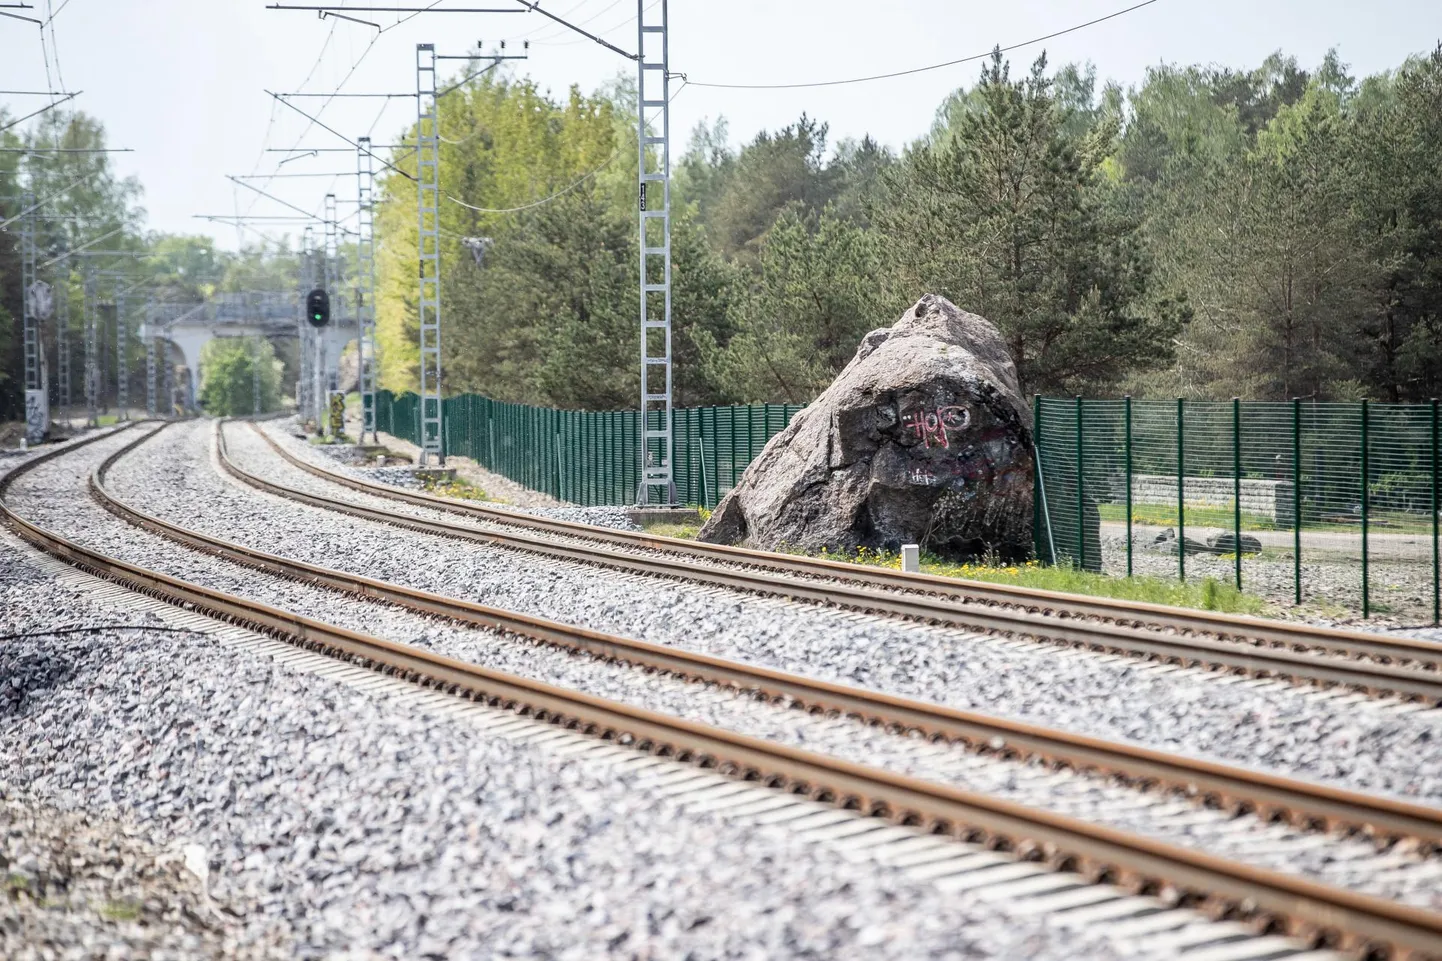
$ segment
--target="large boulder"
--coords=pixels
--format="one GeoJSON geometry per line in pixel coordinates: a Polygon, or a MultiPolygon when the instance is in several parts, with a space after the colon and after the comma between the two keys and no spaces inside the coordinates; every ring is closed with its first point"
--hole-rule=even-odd
{"type": "Polygon", "coordinates": [[[838,378],[765,447],[699,533],[700,540],[773,549],[853,551],[859,547],[895,551],[904,543],[916,543],[940,555],[966,560],[991,553],[1005,560],[1023,559],[1032,553],[1032,461],[1029,408],[1021,396],[1015,366],[997,329],[982,317],[961,310],[941,296],[927,294],[890,327],[872,331],[862,341],[855,356],[838,378]]]}

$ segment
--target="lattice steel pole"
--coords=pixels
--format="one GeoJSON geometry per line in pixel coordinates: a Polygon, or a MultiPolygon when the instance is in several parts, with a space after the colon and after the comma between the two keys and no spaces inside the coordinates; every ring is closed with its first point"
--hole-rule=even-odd
{"type": "MultiPolygon", "coordinates": [[[[165,417],[171,417],[174,413],[174,366],[170,359],[168,345],[162,344],[160,348],[166,352],[162,360],[163,383],[165,410],[165,417]]],[[[164,329],[164,339],[168,342],[171,332],[171,325],[167,324],[164,329]]]]}
{"type": "Polygon", "coordinates": [[[45,361],[41,336],[41,321],[33,313],[29,293],[37,278],[37,252],[35,203],[33,191],[25,191],[21,198],[21,209],[26,212],[21,219],[21,287],[26,419],[27,424],[26,435],[28,441],[35,442],[42,440],[47,423],[48,397],[44,396],[45,385],[44,368],[45,361]]]}
{"type": "Polygon", "coordinates": [[[444,466],[441,370],[441,315],[439,225],[439,125],[435,50],[433,44],[417,44],[417,152],[419,313],[420,463],[424,467],[433,455],[440,465],[444,466]]]}
{"type": "Polygon", "coordinates": [[[373,205],[374,171],[369,137],[362,137],[357,140],[358,186],[357,289],[355,310],[357,314],[358,337],[357,342],[359,389],[361,396],[362,425],[359,439],[363,444],[368,433],[373,443],[377,442],[375,414],[375,377],[376,373],[375,318],[374,210],[373,205]]]}
{"type": "MultiPolygon", "coordinates": [[[[336,198],[334,194],[326,194],[324,202],[324,237],[323,284],[331,300],[331,323],[334,327],[339,325],[340,301],[338,288],[337,239],[336,198]]],[[[316,385],[318,434],[325,434],[329,404],[330,374],[325,346],[325,329],[321,329],[316,339],[316,357],[317,379],[316,385]]]]}
{"type": "Polygon", "coordinates": [[[152,294],[147,300],[146,309],[146,371],[147,415],[154,418],[157,413],[157,399],[156,394],[157,382],[156,359],[157,343],[155,299],[152,294]]]}
{"type": "Polygon", "coordinates": [[[253,415],[258,417],[261,413],[261,380],[260,369],[262,354],[260,334],[256,336],[252,343],[252,382],[253,404],[253,415]]]}
{"type": "Polygon", "coordinates": [[[87,412],[87,425],[91,427],[98,426],[98,393],[99,383],[97,339],[98,325],[98,310],[95,269],[87,261],[84,273],[85,372],[85,389],[87,412]]]}
{"type": "Polygon", "coordinates": [[[55,290],[55,310],[57,341],[57,359],[59,400],[62,407],[67,429],[72,413],[72,404],[71,353],[69,339],[69,305],[70,269],[68,264],[57,278],[55,290]]]}
{"type": "Polygon", "coordinates": [[[117,389],[117,420],[128,420],[128,351],[128,325],[125,317],[126,305],[125,289],[122,285],[123,281],[118,278],[115,282],[115,303],[116,319],[115,338],[117,389]]]}
{"type": "Polygon", "coordinates": [[[648,22],[646,0],[638,0],[638,139],[641,365],[640,468],[638,503],[675,503],[676,494],[672,468],[672,429],[671,258],[669,206],[669,62],[666,0],[659,4],[659,22],[648,22]],[[659,110],[659,134],[651,134],[646,111],[659,110]],[[651,427],[652,416],[659,416],[659,426],[651,427]],[[657,300],[660,310],[652,309],[657,300]]]}
{"type": "Polygon", "coordinates": [[[300,340],[300,368],[297,387],[298,410],[302,423],[309,415],[312,408],[310,395],[313,387],[311,338],[315,331],[306,317],[305,299],[308,291],[314,287],[313,262],[313,228],[307,225],[302,232],[302,252],[299,262],[300,274],[298,282],[300,288],[297,309],[297,318],[300,340]]]}

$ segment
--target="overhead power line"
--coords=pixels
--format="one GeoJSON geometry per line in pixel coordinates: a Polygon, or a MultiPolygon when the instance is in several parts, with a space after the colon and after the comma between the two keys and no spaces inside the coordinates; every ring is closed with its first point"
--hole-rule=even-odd
{"type": "Polygon", "coordinates": [[[1035,38],[995,48],[986,52],[944,62],[898,71],[867,76],[825,81],[761,84],[704,82],[688,79],[688,83],[695,86],[718,89],[740,89],[763,90],[815,88],[870,82],[912,75],[958,65],[987,58],[995,52],[1008,52],[1078,31],[1122,16],[1153,4],[1158,0],[1142,0],[1144,1],[1107,15],[1035,38]]]}
{"type": "Polygon", "coordinates": [[[300,173],[287,173],[260,175],[256,174],[250,175],[232,175],[232,179],[243,180],[260,179],[305,178],[328,177],[355,176],[355,171],[346,171],[342,172],[300,173]]]}
{"type": "Polygon", "coordinates": [[[72,188],[96,175],[92,172],[77,179],[67,186],[36,203],[8,219],[0,222],[0,231],[16,220],[48,204],[62,196],[72,188]]]}
{"type": "Polygon", "coordinates": [[[300,114],[306,117],[314,124],[340,138],[356,149],[362,151],[388,168],[414,182],[416,178],[397,167],[393,164],[371,151],[361,147],[358,143],[287,101],[284,96],[270,91],[265,91],[281,103],[300,114]]]}
{"type": "Polygon", "coordinates": [[[325,12],[343,10],[357,12],[385,12],[410,14],[427,13],[481,14],[488,13],[521,13],[526,11],[510,8],[460,8],[432,6],[420,8],[414,7],[380,6],[342,6],[337,4],[325,5],[295,5],[274,3],[267,6],[267,9],[310,11],[320,11],[325,12]]]}
{"type": "Polygon", "coordinates": [[[478,212],[499,214],[519,212],[546,204],[570,192],[598,174],[618,157],[621,150],[617,150],[601,164],[574,182],[547,197],[521,206],[510,208],[485,208],[472,205],[447,194],[445,198],[467,209],[478,212]]]}
{"type": "Polygon", "coordinates": [[[319,18],[323,20],[329,17],[340,19],[359,24],[374,27],[378,32],[382,29],[379,24],[332,11],[320,11],[319,18]]]}
{"type": "Polygon", "coordinates": [[[52,259],[36,266],[36,270],[40,270],[80,253],[90,247],[123,231],[126,227],[120,226],[94,239],[52,259]]]}
{"type": "Polygon", "coordinates": [[[301,214],[302,216],[313,219],[319,219],[310,212],[298,207],[259,188],[238,179],[231,175],[226,175],[227,179],[263,197],[278,203],[301,214]]]}
{"type": "Polygon", "coordinates": [[[134,152],[132,148],[67,148],[34,147],[30,148],[0,148],[0,152],[9,152],[29,154],[69,153],[109,153],[134,152]]]}
{"type": "Polygon", "coordinates": [[[82,91],[76,91],[60,99],[54,101],[39,109],[17,119],[0,128],[0,132],[10,129],[30,118],[40,115],[79,95],[82,91]]]}

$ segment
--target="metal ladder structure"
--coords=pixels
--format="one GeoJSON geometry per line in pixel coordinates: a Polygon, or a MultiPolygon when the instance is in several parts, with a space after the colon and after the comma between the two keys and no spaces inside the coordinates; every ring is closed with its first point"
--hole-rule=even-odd
{"type": "Polygon", "coordinates": [[[357,285],[355,299],[358,372],[362,419],[359,441],[363,444],[368,434],[373,443],[377,442],[376,427],[376,372],[375,311],[374,212],[374,169],[369,137],[359,137],[357,143],[358,207],[357,222],[357,285]]]}
{"type": "Polygon", "coordinates": [[[316,329],[310,324],[306,315],[306,298],[309,291],[315,287],[314,262],[314,241],[313,228],[307,224],[302,233],[301,255],[299,261],[300,274],[298,278],[299,289],[297,311],[297,317],[300,346],[300,370],[297,383],[298,391],[297,404],[302,423],[313,413],[312,393],[314,376],[312,371],[313,351],[311,341],[316,329]]]}
{"type": "Polygon", "coordinates": [[[637,0],[638,48],[638,142],[641,358],[640,480],[637,498],[639,504],[675,504],[676,492],[672,469],[672,325],[670,197],[669,61],[666,0],[659,4],[659,21],[648,21],[646,0],[637,0]],[[659,134],[652,134],[646,112],[659,110],[659,134]],[[651,427],[652,419],[659,417],[659,426],[651,427]]]}
{"type": "Polygon", "coordinates": [[[152,293],[147,299],[145,314],[147,416],[156,417],[158,408],[156,392],[157,388],[157,351],[158,333],[156,325],[156,303],[152,293]]]}
{"type": "Polygon", "coordinates": [[[55,314],[59,403],[64,412],[65,423],[68,429],[73,400],[72,391],[69,309],[70,269],[68,264],[57,277],[55,285],[55,314]]]}
{"type": "Polygon", "coordinates": [[[252,384],[253,416],[257,417],[262,413],[261,390],[261,367],[263,352],[261,345],[264,335],[256,335],[252,342],[251,349],[252,384]]]}
{"type": "Polygon", "coordinates": [[[167,352],[162,365],[163,383],[163,399],[165,407],[164,416],[168,418],[174,416],[175,403],[174,364],[170,362],[168,344],[172,321],[167,321],[164,330],[164,338],[167,344],[162,347],[167,352]]]}
{"type": "Polygon", "coordinates": [[[116,398],[117,420],[123,421],[128,419],[128,380],[129,376],[127,347],[129,330],[126,318],[126,294],[128,287],[121,286],[125,281],[118,274],[115,280],[114,304],[115,310],[115,341],[117,388],[116,398]]]}
{"type": "MultiPolygon", "coordinates": [[[[45,387],[44,366],[45,362],[41,332],[41,320],[32,313],[29,292],[37,279],[37,249],[35,203],[34,193],[27,190],[21,196],[21,210],[25,211],[21,219],[21,288],[23,339],[24,387],[26,391],[26,414],[28,423],[31,391],[42,391],[45,387]]],[[[41,398],[43,404],[49,398],[41,398]]]]}
{"type": "Polygon", "coordinates": [[[83,318],[85,335],[85,365],[84,382],[87,413],[87,427],[98,427],[99,378],[98,343],[98,295],[95,269],[88,260],[85,265],[83,282],[84,300],[83,318]]]}
{"type": "Polygon", "coordinates": [[[416,49],[417,101],[418,116],[416,145],[417,155],[419,319],[420,465],[427,466],[432,457],[444,467],[442,388],[441,384],[439,170],[439,124],[436,57],[434,44],[418,44],[416,49]]]}
{"type": "MultiPolygon", "coordinates": [[[[335,194],[327,193],[324,199],[324,245],[322,267],[323,286],[330,297],[331,323],[338,326],[341,301],[338,288],[339,281],[338,258],[338,228],[335,194]]],[[[316,376],[315,391],[318,434],[324,436],[328,431],[329,392],[331,385],[331,373],[328,367],[324,329],[316,331],[315,344],[315,360],[316,376]]]]}

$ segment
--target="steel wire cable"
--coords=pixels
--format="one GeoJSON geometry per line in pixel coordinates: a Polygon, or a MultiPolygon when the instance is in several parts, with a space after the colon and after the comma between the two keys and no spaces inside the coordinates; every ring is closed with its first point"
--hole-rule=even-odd
{"type": "Polygon", "coordinates": [[[719,89],[742,89],[761,90],[815,88],[870,82],[912,75],[984,59],[996,52],[1008,52],[1078,31],[1122,16],[1153,4],[1158,0],[1144,0],[1136,4],[1104,16],[1038,37],[1004,46],[999,46],[985,52],[934,64],[885,73],[866,76],[824,81],[762,84],[732,83],[723,83],[692,81],[695,86],[719,89]]]}

